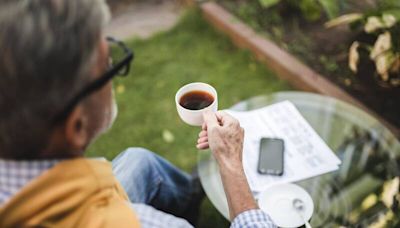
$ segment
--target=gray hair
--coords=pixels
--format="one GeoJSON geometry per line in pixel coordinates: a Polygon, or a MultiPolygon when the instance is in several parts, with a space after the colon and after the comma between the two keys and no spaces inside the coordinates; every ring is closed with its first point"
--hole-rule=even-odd
{"type": "Polygon", "coordinates": [[[89,72],[94,62],[103,27],[109,19],[109,12],[104,0],[0,0],[0,157],[12,159],[35,159],[46,145],[52,128],[50,121],[66,104],[87,81],[89,72]]]}

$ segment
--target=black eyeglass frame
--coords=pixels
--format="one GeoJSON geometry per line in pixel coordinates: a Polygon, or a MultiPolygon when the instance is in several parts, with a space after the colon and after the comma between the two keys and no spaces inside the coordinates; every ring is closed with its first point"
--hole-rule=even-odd
{"type": "Polygon", "coordinates": [[[112,37],[106,37],[106,40],[110,43],[116,44],[117,46],[123,50],[125,55],[122,60],[114,64],[100,77],[94,81],[87,85],[72,99],[70,101],[61,112],[54,117],[53,122],[55,124],[60,122],[64,120],[78,103],[85,98],[103,87],[104,86],[117,75],[125,76],[129,73],[130,69],[130,65],[134,57],[134,52],[126,46],[124,42],[118,40],[112,37]],[[122,68],[125,70],[121,72],[122,68]]]}

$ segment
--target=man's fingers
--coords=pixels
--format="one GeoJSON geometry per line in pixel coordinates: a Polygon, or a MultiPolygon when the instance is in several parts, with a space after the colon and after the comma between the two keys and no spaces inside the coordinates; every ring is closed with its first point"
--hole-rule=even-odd
{"type": "Polygon", "coordinates": [[[207,128],[209,128],[215,126],[219,126],[219,122],[216,115],[212,112],[211,111],[207,111],[203,113],[203,117],[204,121],[207,126],[207,128]]]}
{"type": "Polygon", "coordinates": [[[201,150],[208,149],[209,147],[209,143],[207,142],[199,144],[198,143],[196,147],[201,150]]]}
{"type": "Polygon", "coordinates": [[[200,132],[198,136],[200,137],[198,138],[204,137],[208,135],[206,130],[204,130],[200,132]]]}
{"type": "Polygon", "coordinates": [[[223,111],[218,111],[216,114],[216,116],[220,119],[220,123],[221,122],[223,126],[233,122],[238,122],[237,119],[236,119],[227,113],[223,111]]]}
{"type": "Polygon", "coordinates": [[[222,122],[223,117],[225,114],[224,113],[226,112],[221,111],[217,111],[215,114],[220,122],[221,120],[222,122]]]}
{"type": "Polygon", "coordinates": [[[233,117],[227,113],[223,111],[218,111],[215,113],[218,118],[218,119],[223,120],[231,120],[235,118],[233,117]]]}
{"type": "Polygon", "coordinates": [[[199,144],[203,143],[208,142],[208,137],[202,137],[198,139],[197,144],[199,144]]]}
{"type": "Polygon", "coordinates": [[[207,126],[206,122],[203,122],[202,126],[202,130],[206,131],[207,130],[207,126]]]}

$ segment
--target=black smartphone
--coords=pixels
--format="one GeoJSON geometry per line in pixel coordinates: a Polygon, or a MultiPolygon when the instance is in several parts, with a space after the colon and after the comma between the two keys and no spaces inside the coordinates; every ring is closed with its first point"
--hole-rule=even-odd
{"type": "Polygon", "coordinates": [[[258,173],[263,174],[277,175],[279,176],[283,174],[284,170],[284,142],[282,139],[272,138],[262,138],[260,141],[259,162],[258,163],[258,173]]]}

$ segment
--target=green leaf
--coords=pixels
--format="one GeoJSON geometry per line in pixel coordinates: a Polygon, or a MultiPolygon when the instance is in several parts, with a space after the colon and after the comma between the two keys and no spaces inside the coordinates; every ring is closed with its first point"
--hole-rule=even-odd
{"type": "Polygon", "coordinates": [[[274,5],[275,5],[281,1],[282,0],[259,0],[259,2],[264,8],[268,8],[273,6],[274,5]]]}
{"type": "Polygon", "coordinates": [[[324,10],[327,14],[330,20],[331,19],[337,17],[340,13],[340,2],[337,0],[318,0],[324,10]]]}
{"type": "Polygon", "coordinates": [[[380,0],[382,1],[378,2],[380,6],[380,7],[385,8],[396,8],[400,7],[400,1],[398,0],[380,0]]]}
{"type": "Polygon", "coordinates": [[[323,25],[327,28],[329,28],[334,27],[340,25],[346,24],[350,24],[363,19],[363,14],[359,13],[352,13],[350,14],[346,14],[330,20],[323,25]]]}
{"type": "Polygon", "coordinates": [[[398,21],[400,21],[400,9],[390,9],[382,11],[382,15],[385,14],[389,14],[394,16],[397,20],[398,21]]]}
{"type": "Polygon", "coordinates": [[[321,15],[321,9],[319,5],[317,4],[316,4],[315,0],[301,0],[299,6],[301,10],[303,15],[306,19],[310,21],[314,21],[319,19],[321,15]]]}

